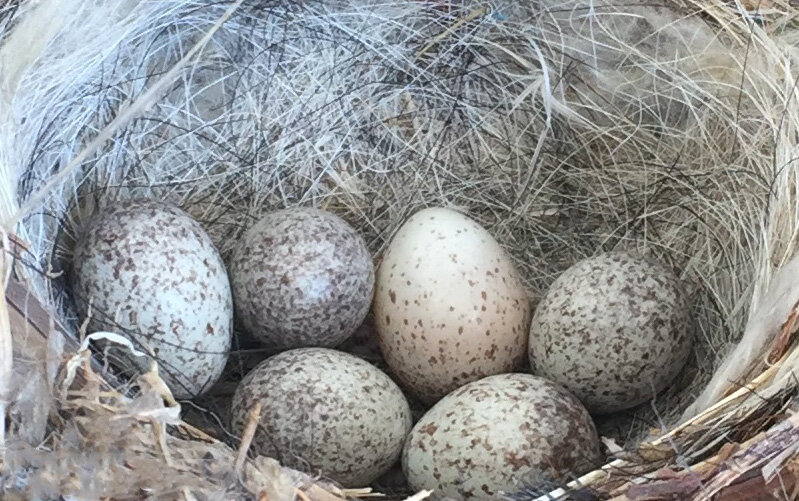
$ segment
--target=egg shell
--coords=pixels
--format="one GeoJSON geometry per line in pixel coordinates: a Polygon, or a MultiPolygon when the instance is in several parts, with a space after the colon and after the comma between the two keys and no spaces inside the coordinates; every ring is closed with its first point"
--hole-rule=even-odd
{"type": "Polygon", "coordinates": [[[523,487],[546,482],[566,480],[591,470],[601,464],[599,440],[593,423],[587,411],[574,396],[561,387],[547,380],[527,374],[505,374],[492,376],[468,384],[441,399],[413,428],[403,449],[402,467],[414,492],[424,489],[434,490],[436,496],[467,500],[500,500],[500,492],[515,493],[523,487]]]}
{"type": "Polygon", "coordinates": [[[577,396],[592,413],[601,414],[627,409],[651,399],[678,375],[688,358],[693,345],[694,331],[686,295],[676,275],[654,260],[623,252],[611,252],[583,260],[572,266],[555,281],[537,307],[530,329],[529,358],[534,372],[561,384],[577,396]]]}
{"type": "Polygon", "coordinates": [[[230,260],[230,271],[237,316],[245,330],[260,341],[268,350],[275,351],[301,347],[335,347],[351,336],[363,321],[371,304],[374,287],[374,264],[362,237],[342,219],[328,212],[314,209],[296,208],[277,211],[266,215],[243,235],[230,260]]]}
{"type": "Polygon", "coordinates": [[[525,361],[530,313],[529,301],[510,258],[486,230],[468,217],[449,209],[433,208],[418,211],[398,231],[387,248],[377,273],[374,312],[381,349],[389,366],[402,384],[423,402],[432,403],[462,385],[489,375],[518,370],[525,361]]]}
{"type": "Polygon", "coordinates": [[[76,243],[73,265],[73,293],[81,317],[85,319],[91,302],[91,318],[87,331],[110,331],[128,335],[133,340],[148,346],[154,351],[159,364],[160,374],[177,398],[188,398],[202,393],[218,380],[226,363],[231,343],[233,306],[228,277],[222,261],[210,238],[199,224],[180,209],[157,201],[131,200],[116,203],[92,218],[76,243]]]}
{"type": "Polygon", "coordinates": [[[265,360],[246,376],[236,390],[232,403],[232,428],[240,434],[246,425],[249,411],[259,400],[262,405],[260,424],[253,441],[253,447],[259,454],[278,459],[284,465],[313,474],[321,474],[349,487],[364,487],[389,469],[399,458],[403,444],[412,424],[408,403],[398,386],[386,375],[370,364],[350,354],[325,348],[302,348],[287,351],[265,360]]]}

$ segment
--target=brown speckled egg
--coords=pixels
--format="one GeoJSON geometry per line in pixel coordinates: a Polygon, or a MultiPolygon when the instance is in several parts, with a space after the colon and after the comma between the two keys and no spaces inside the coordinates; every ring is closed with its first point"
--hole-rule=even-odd
{"type": "Polygon", "coordinates": [[[413,490],[431,489],[439,498],[445,496],[460,500],[499,500],[501,492],[510,493],[544,482],[570,480],[572,475],[579,475],[598,467],[602,459],[596,429],[587,411],[576,398],[561,387],[542,378],[526,374],[505,374],[492,376],[467,384],[443,398],[415,425],[405,444],[401,465],[413,490]]]}
{"type": "Polygon", "coordinates": [[[686,296],[677,277],[670,270],[653,260],[622,252],[611,252],[580,261],[565,272],[554,282],[537,308],[531,325],[529,356],[534,372],[561,384],[577,396],[592,413],[601,414],[626,409],[651,399],[674,379],[686,362],[692,348],[694,334],[686,296]]]}
{"type": "Polygon", "coordinates": [[[374,289],[374,268],[371,256],[361,236],[341,218],[322,210],[296,208],[277,211],[266,215],[243,235],[230,261],[230,272],[237,317],[247,331],[273,351],[302,347],[334,347],[346,340],[360,325],[368,312],[374,289]]]}
{"type": "Polygon", "coordinates": [[[178,208],[155,201],[135,200],[117,203],[94,217],[85,228],[76,245],[73,267],[73,293],[81,315],[84,319],[91,303],[90,332],[102,330],[125,334],[153,350],[159,363],[159,372],[177,398],[188,398],[204,392],[219,378],[227,360],[231,341],[233,306],[228,278],[224,265],[211,240],[199,224],[178,208]]]}
{"type": "Polygon", "coordinates": [[[370,364],[352,355],[327,348],[301,348],[287,351],[265,360],[246,376],[236,390],[232,404],[232,426],[240,434],[246,425],[249,411],[258,400],[262,403],[260,424],[252,445],[259,454],[278,459],[284,465],[313,474],[321,474],[348,487],[364,487],[389,469],[397,460],[412,423],[408,403],[398,386],[386,375],[370,364]]]}
{"type": "Polygon", "coordinates": [[[398,231],[389,245],[377,273],[374,312],[381,349],[392,371],[404,386],[422,401],[432,403],[462,385],[489,375],[518,370],[523,364],[526,352],[530,312],[529,301],[510,258],[486,230],[469,218],[453,210],[433,208],[417,212],[398,231]]]}

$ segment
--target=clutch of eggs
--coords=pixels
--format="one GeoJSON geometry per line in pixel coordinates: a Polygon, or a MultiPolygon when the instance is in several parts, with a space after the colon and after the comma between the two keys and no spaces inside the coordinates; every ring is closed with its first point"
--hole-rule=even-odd
{"type": "Polygon", "coordinates": [[[537,307],[530,328],[529,351],[530,363],[535,373],[561,384],[577,396],[592,413],[603,414],[627,409],[651,399],[671,382],[682,369],[692,349],[694,332],[687,299],[678,279],[671,271],[653,260],[622,252],[611,252],[580,261],[557,278],[537,307]]]}
{"type": "Polygon", "coordinates": [[[360,326],[369,310],[374,288],[374,269],[372,259],[361,236],[341,218],[325,211],[305,208],[292,208],[269,213],[244,233],[230,260],[230,272],[237,317],[244,329],[272,351],[303,347],[334,347],[346,340],[360,326]]]}
{"type": "Polygon", "coordinates": [[[237,388],[232,403],[232,427],[240,434],[246,426],[250,409],[259,401],[262,405],[259,426],[253,440],[253,447],[259,454],[279,459],[283,465],[314,474],[320,473],[348,487],[364,487],[388,470],[398,460],[405,439],[411,427],[411,416],[408,404],[400,389],[389,377],[367,362],[347,353],[325,348],[302,348],[283,352],[264,361],[248,374],[237,388]]]}
{"type": "Polygon", "coordinates": [[[485,229],[469,218],[455,211],[442,208],[420,210],[403,224],[390,243],[377,272],[375,297],[373,309],[381,349],[389,367],[403,385],[424,403],[432,403],[458,387],[489,375],[513,371],[522,367],[525,358],[530,315],[529,302],[518,275],[509,257],[485,229]]]}
{"type": "Polygon", "coordinates": [[[116,203],[92,218],[77,242],[73,263],[73,293],[81,317],[85,319],[91,309],[89,332],[104,330],[127,335],[138,344],[147,346],[155,354],[162,377],[177,398],[190,398],[208,389],[220,376],[227,360],[231,342],[232,318],[232,297],[225,267],[211,240],[198,223],[180,209],[157,201],[131,200],[116,203]]]}

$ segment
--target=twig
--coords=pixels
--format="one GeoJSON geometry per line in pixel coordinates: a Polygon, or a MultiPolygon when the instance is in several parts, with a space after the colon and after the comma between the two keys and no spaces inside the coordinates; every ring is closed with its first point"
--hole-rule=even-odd
{"type": "Polygon", "coordinates": [[[194,427],[194,426],[184,422],[180,422],[176,427],[183,433],[195,439],[199,439],[208,443],[216,443],[219,441],[198,428],[194,427]]]}
{"type": "Polygon", "coordinates": [[[235,464],[235,470],[237,474],[241,474],[248,452],[259,422],[261,413],[262,405],[259,400],[249,411],[247,424],[242,435],[241,442],[238,451],[235,464]]]}
{"type": "Polygon", "coordinates": [[[155,437],[165,461],[168,466],[172,466],[172,462],[170,454],[169,454],[166,442],[166,435],[164,427],[162,423],[155,419],[151,419],[150,421],[154,431],[155,437]]]}
{"type": "MultiPolygon", "coordinates": [[[[150,421],[153,428],[156,439],[167,466],[172,466],[173,464],[166,441],[167,433],[165,424],[155,419],[151,419],[150,421]]],[[[196,498],[187,487],[180,489],[186,501],[196,501],[196,498]]]]}

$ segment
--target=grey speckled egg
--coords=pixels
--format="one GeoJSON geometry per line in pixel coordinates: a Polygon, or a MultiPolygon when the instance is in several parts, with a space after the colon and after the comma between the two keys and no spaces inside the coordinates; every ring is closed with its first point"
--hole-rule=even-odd
{"type": "Polygon", "coordinates": [[[177,398],[187,398],[206,391],[220,376],[227,360],[231,342],[233,306],[228,278],[224,265],[211,240],[199,224],[178,208],[154,201],[135,200],[118,203],[95,216],[85,228],[76,245],[73,267],[73,293],[81,316],[85,317],[91,302],[91,320],[88,332],[103,330],[127,334],[134,340],[150,347],[155,353],[162,376],[177,398]]]}
{"type": "Polygon", "coordinates": [[[686,297],[677,276],[656,261],[622,252],[611,252],[580,261],[565,272],[554,282],[537,308],[531,325],[529,356],[534,372],[561,384],[577,396],[592,413],[602,414],[626,409],[649,400],[667,386],[682,369],[692,349],[694,333],[686,297]]]}
{"type": "Polygon", "coordinates": [[[246,425],[249,411],[258,400],[262,403],[260,424],[252,445],[259,454],[278,459],[284,465],[313,474],[321,474],[349,487],[364,487],[389,469],[397,460],[412,423],[408,404],[399,387],[386,375],[370,364],[352,355],[327,348],[301,348],[287,351],[265,360],[246,376],[236,390],[232,404],[232,427],[240,434],[246,425]]]}
{"type": "Polygon", "coordinates": [[[572,475],[580,475],[597,467],[602,459],[596,429],[587,411],[576,398],[561,387],[542,378],[526,374],[505,374],[492,376],[467,384],[443,398],[415,425],[405,444],[401,464],[413,490],[430,489],[439,497],[445,496],[462,500],[492,500],[500,498],[500,492],[513,493],[526,486],[560,480],[570,480],[572,475]]]}
{"type": "Polygon", "coordinates": [[[389,366],[403,386],[425,403],[432,403],[463,384],[491,375],[521,369],[526,354],[530,312],[529,300],[510,258],[485,229],[469,218],[453,210],[434,208],[419,211],[403,224],[390,243],[377,272],[374,314],[381,349],[389,366]]]}
{"type": "Polygon", "coordinates": [[[321,210],[298,208],[269,213],[243,235],[230,261],[231,280],[238,319],[246,330],[273,351],[302,347],[334,347],[346,340],[360,325],[368,312],[374,289],[374,268],[372,259],[361,236],[341,218],[321,210]]]}

